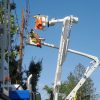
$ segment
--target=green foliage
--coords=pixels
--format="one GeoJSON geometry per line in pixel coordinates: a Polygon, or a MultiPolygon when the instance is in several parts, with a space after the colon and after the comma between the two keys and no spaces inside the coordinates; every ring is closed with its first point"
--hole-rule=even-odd
{"type": "MultiPolygon", "coordinates": [[[[83,75],[85,71],[85,67],[81,64],[78,64],[75,68],[75,69],[73,73],[71,72],[68,76],[66,81],[62,82],[62,83],[60,87],[59,93],[63,94],[67,96],[73,89],[79,81],[83,75]]],[[[91,78],[88,78],[84,84],[82,86],[77,92],[77,100],[96,100],[96,97],[95,90],[93,82],[91,78]]],[[[49,95],[50,95],[50,92],[48,92],[52,89],[50,87],[46,85],[44,88],[46,90],[49,95]]],[[[63,97],[59,96],[58,100],[62,100],[62,98],[63,97]]]]}
{"type": "Polygon", "coordinates": [[[49,95],[53,89],[46,85],[45,85],[43,89],[46,90],[46,91],[49,95]]]}
{"type": "MultiPolygon", "coordinates": [[[[15,19],[14,19],[14,15],[11,13],[11,15],[10,15],[10,28],[12,28],[10,29],[11,30],[11,32],[10,31],[11,35],[14,35],[17,32],[18,29],[18,26],[15,25],[15,19]]],[[[4,23],[4,9],[3,6],[0,6],[0,24],[3,24],[4,23]]],[[[13,10],[16,8],[16,4],[15,3],[14,4],[12,2],[11,7],[13,7],[11,8],[13,10]],[[13,8],[13,9],[12,8],[13,8]]],[[[8,21],[6,21],[8,23],[8,21]]]]}
{"type": "Polygon", "coordinates": [[[36,64],[33,60],[30,62],[29,69],[29,75],[32,74],[31,85],[32,83],[32,90],[33,92],[37,92],[37,86],[36,88],[37,84],[37,83],[39,79],[42,68],[42,60],[37,62],[36,64]]]}
{"type": "Polygon", "coordinates": [[[10,17],[10,21],[11,33],[10,31],[11,35],[15,35],[13,34],[17,33],[18,29],[18,26],[15,25],[14,15],[11,15],[10,17]]]}
{"type": "Polygon", "coordinates": [[[53,100],[51,99],[50,99],[52,94],[53,97],[53,88],[48,87],[50,86],[45,85],[43,89],[46,91],[49,96],[49,98],[45,100],[53,100]]]}
{"type": "MultiPolygon", "coordinates": [[[[84,99],[84,100],[89,100],[90,97],[90,100],[96,100],[96,94],[95,94],[95,91],[96,89],[94,88],[94,85],[93,82],[91,78],[88,78],[84,84],[83,85],[78,91],[77,93],[77,100],[80,100],[80,97],[83,100],[84,99]],[[85,98],[85,99],[84,98],[85,98]]],[[[81,78],[82,77],[85,71],[85,67],[82,64],[80,64],[75,67],[75,70],[74,73],[76,78],[76,81],[78,83],[78,82],[81,78]]]]}
{"type": "MultiPolygon", "coordinates": [[[[13,11],[16,7],[16,4],[15,3],[11,3],[10,5],[11,9],[10,8],[11,13],[10,11],[11,16],[10,14],[10,27],[11,41],[11,52],[10,59],[8,60],[10,60],[9,64],[10,72],[11,81],[12,83],[16,83],[16,80],[20,78],[17,76],[21,76],[20,75],[17,70],[18,65],[18,61],[16,59],[17,55],[18,57],[18,52],[14,46],[12,48],[12,44],[14,43],[13,39],[15,38],[13,38],[16,33],[17,33],[18,27],[15,23],[15,17],[12,12],[12,9],[13,11]]],[[[3,0],[0,2],[0,24],[3,25],[4,23],[4,5],[2,4],[4,4],[3,0]]],[[[8,51],[6,50],[5,49],[5,54],[7,60],[8,55],[8,51]]],[[[4,33],[4,28],[1,33],[1,31],[0,29],[0,33],[4,34],[2,33],[4,33]]],[[[6,21],[7,24],[9,21],[7,20],[6,21]]]]}
{"type": "Polygon", "coordinates": [[[0,7],[0,24],[4,23],[3,22],[3,17],[4,13],[3,8],[0,7]]]}
{"type": "Polygon", "coordinates": [[[9,72],[10,70],[11,83],[16,83],[17,75],[18,74],[17,71],[18,62],[14,59],[12,60],[10,60],[9,64],[10,64],[9,68],[10,68],[9,72]]]}
{"type": "Polygon", "coordinates": [[[15,3],[11,3],[10,6],[11,10],[14,10],[16,8],[16,4],[15,3]]]}
{"type": "Polygon", "coordinates": [[[76,82],[75,77],[73,73],[70,73],[67,78],[67,81],[62,82],[61,86],[60,87],[60,93],[63,93],[67,95],[71,92],[69,91],[72,90],[76,84],[76,82]]]}

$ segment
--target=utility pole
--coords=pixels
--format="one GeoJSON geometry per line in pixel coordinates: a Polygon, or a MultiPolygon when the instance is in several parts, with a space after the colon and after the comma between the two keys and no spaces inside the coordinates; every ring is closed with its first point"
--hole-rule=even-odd
{"type": "Polygon", "coordinates": [[[22,20],[21,27],[20,36],[20,40],[19,53],[19,63],[18,70],[20,74],[21,72],[22,66],[23,54],[23,36],[25,25],[25,21],[24,12],[24,8],[22,11],[22,20]]]}

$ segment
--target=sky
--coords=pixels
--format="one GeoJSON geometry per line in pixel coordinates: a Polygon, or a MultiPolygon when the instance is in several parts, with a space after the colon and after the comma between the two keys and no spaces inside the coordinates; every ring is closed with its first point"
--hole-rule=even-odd
{"type": "MultiPolygon", "coordinates": [[[[72,49],[87,53],[98,57],[100,60],[100,45],[99,47],[100,39],[100,15],[99,11],[100,7],[100,0],[29,0],[30,2],[30,12],[28,26],[28,30],[34,29],[34,25],[35,25],[33,16],[38,14],[47,15],[49,18],[49,20],[53,18],[60,19],[58,18],[63,18],[71,15],[76,16],[79,18],[79,22],[77,24],[73,24],[70,35],[70,39],[69,48],[72,49]]],[[[24,50],[23,65],[24,67],[25,65],[27,69],[28,67],[30,62],[33,58],[36,61],[41,60],[43,57],[43,62],[42,67],[43,67],[39,81],[38,85],[39,91],[41,94],[42,92],[42,97],[43,99],[46,98],[46,93],[41,89],[46,85],[52,86],[52,85],[54,81],[56,68],[57,64],[58,50],[51,48],[47,48],[49,47],[42,46],[42,48],[38,48],[33,46],[26,45],[24,50]]],[[[62,68],[62,75],[61,80],[64,82],[71,71],[72,73],[75,68],[75,66],[79,64],[80,63],[84,65],[84,66],[88,66],[89,65],[89,61],[87,58],[79,56],[74,54],[68,53],[67,56],[66,60],[63,65],[62,68]]],[[[41,37],[47,39],[44,41],[59,46],[61,33],[62,27],[62,23],[59,23],[54,26],[44,29],[46,30],[40,31],[35,30],[41,37]]],[[[100,68],[99,66],[91,76],[91,80],[92,79],[94,83],[94,87],[96,88],[96,93],[100,94],[100,72],[100,68]]],[[[26,0],[14,0],[16,3],[16,10],[18,17],[19,23],[21,23],[21,16],[22,8],[26,9],[26,0]]]]}

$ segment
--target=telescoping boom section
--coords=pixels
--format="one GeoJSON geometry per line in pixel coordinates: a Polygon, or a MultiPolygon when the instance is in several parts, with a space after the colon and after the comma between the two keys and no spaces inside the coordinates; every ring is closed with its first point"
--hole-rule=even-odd
{"type": "Polygon", "coordinates": [[[66,17],[62,19],[54,20],[52,20],[48,23],[52,24],[59,23],[57,22],[62,22],[63,24],[61,36],[60,44],[58,54],[57,66],[55,75],[54,86],[54,92],[53,90],[54,96],[54,100],[58,100],[59,88],[59,87],[61,83],[61,78],[62,66],[65,60],[68,49],[69,42],[69,38],[72,25],[72,24],[77,22],[78,20],[78,18],[73,16],[69,16],[67,17],[66,17]]]}
{"type": "Polygon", "coordinates": [[[74,100],[74,98],[76,94],[80,87],[84,84],[87,79],[88,78],[89,78],[91,74],[95,71],[98,66],[99,66],[100,62],[97,57],[91,55],[81,52],[73,50],[69,50],[71,49],[67,50],[72,53],[74,53],[88,58],[92,59],[92,62],[90,62],[91,65],[87,67],[87,68],[83,76],[76,86],[75,87],[65,99],[66,100],[74,100]]]}

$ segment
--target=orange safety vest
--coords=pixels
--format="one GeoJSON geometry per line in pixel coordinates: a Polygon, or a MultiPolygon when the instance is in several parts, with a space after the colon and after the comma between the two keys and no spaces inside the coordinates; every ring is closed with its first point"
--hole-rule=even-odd
{"type": "Polygon", "coordinates": [[[35,29],[40,30],[44,29],[43,28],[42,22],[42,18],[40,17],[41,18],[36,18],[36,20],[35,29]]]}

